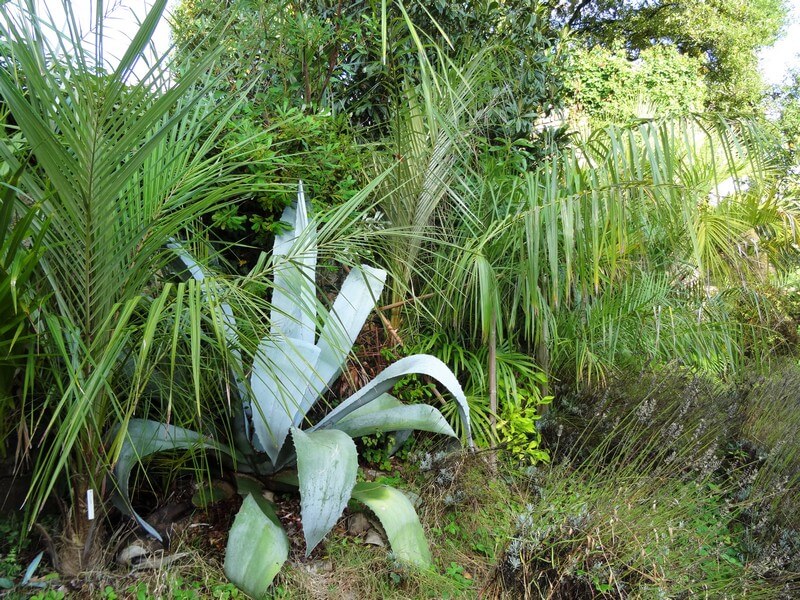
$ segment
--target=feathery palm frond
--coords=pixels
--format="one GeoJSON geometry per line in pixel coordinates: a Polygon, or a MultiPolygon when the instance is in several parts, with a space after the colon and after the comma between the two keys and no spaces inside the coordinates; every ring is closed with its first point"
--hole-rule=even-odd
{"type": "MultiPolygon", "coordinates": [[[[37,321],[41,341],[47,349],[37,367],[49,366],[37,383],[44,406],[35,432],[37,444],[43,444],[33,482],[29,512],[34,517],[62,473],[84,480],[73,489],[75,504],[84,485],[102,486],[102,478],[114,461],[115,446],[105,447],[104,437],[110,425],[127,421],[135,411],[142,385],[159,353],[150,353],[160,330],[190,322],[189,356],[195,411],[200,419],[200,339],[207,299],[194,283],[171,285],[159,276],[173,255],[166,245],[175,237],[192,237],[198,231],[201,217],[253,189],[257,181],[239,174],[238,168],[248,158],[240,141],[216,149],[226,117],[233,110],[236,97],[221,105],[209,98],[214,81],[207,73],[215,58],[214,53],[195,56],[172,87],[163,85],[178,68],[165,56],[155,61],[142,81],[128,82],[130,69],[147,46],[167,0],[158,0],[142,23],[117,68],[110,73],[103,70],[102,28],[95,28],[91,49],[79,35],[70,2],[63,3],[70,26],[65,34],[45,34],[48,26],[32,9],[1,7],[2,32],[8,41],[9,58],[0,71],[0,94],[34,155],[35,169],[28,170],[19,185],[22,191],[41,205],[41,213],[50,219],[46,229],[35,218],[30,228],[41,232],[43,252],[38,263],[46,281],[39,293],[48,298],[37,321]],[[133,389],[120,389],[116,384],[121,363],[136,355],[133,389]]],[[[0,144],[2,158],[13,166],[18,160],[9,144],[0,144]]],[[[171,334],[174,340],[168,361],[176,362],[177,334],[171,334]]]]}

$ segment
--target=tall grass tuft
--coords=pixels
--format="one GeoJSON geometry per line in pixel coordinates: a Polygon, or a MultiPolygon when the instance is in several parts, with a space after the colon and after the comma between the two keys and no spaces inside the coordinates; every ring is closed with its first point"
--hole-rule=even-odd
{"type": "Polygon", "coordinates": [[[800,382],[800,371],[793,364],[742,390],[674,369],[658,375],[617,380],[611,391],[577,403],[583,411],[562,406],[544,430],[555,454],[554,466],[529,471],[530,501],[518,514],[517,529],[498,564],[492,591],[496,597],[580,598],[790,598],[799,591],[797,507],[797,436],[791,430],[798,418],[792,395],[800,382]],[[786,418],[786,423],[770,429],[766,415],[786,418]]]}

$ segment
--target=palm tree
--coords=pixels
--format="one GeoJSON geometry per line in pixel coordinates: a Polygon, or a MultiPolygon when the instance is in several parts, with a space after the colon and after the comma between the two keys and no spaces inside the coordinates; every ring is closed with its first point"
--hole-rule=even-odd
{"type": "MultiPolygon", "coordinates": [[[[28,515],[34,519],[58,482],[66,483],[69,498],[63,533],[57,543],[57,567],[66,574],[85,569],[98,559],[103,520],[87,514],[87,494],[94,493],[102,517],[107,474],[115,462],[126,423],[136,411],[154,363],[188,363],[192,378],[182,400],[200,422],[201,377],[200,340],[210,330],[200,322],[209,296],[192,283],[173,285],[165,277],[165,267],[174,257],[166,245],[175,238],[196,239],[202,216],[252,189],[254,182],[236,173],[245,158],[241,142],[217,146],[225,118],[237,99],[221,104],[210,99],[211,79],[207,74],[216,54],[193,55],[174,84],[167,85],[178,69],[167,55],[155,60],[142,80],[130,83],[131,69],[148,44],[168,0],[156,0],[115,69],[106,72],[102,41],[102,3],[97,3],[98,18],[89,49],[79,35],[70,1],[62,2],[70,25],[67,33],[54,36],[31,5],[0,8],[2,32],[9,55],[0,70],[0,94],[31,151],[31,166],[22,173],[15,211],[30,215],[30,198],[42,209],[30,219],[30,231],[42,239],[39,261],[41,310],[32,317],[38,336],[35,384],[26,414],[37,462],[28,501],[28,515]],[[181,332],[186,324],[191,333],[185,345],[181,332]],[[189,348],[187,357],[175,355],[184,345],[189,348]],[[114,437],[108,431],[121,424],[114,437]]],[[[23,167],[5,139],[0,144],[2,159],[14,169],[23,167]]],[[[178,400],[170,397],[165,418],[177,419],[178,400]]],[[[211,334],[205,338],[225,354],[224,336],[211,334]]]]}
{"type": "Polygon", "coordinates": [[[498,167],[489,161],[464,175],[468,212],[452,211],[443,222],[446,242],[438,247],[436,260],[420,278],[432,300],[426,301],[427,314],[437,315],[446,326],[460,330],[467,347],[507,342],[532,353],[549,375],[560,375],[589,386],[603,382],[609,373],[625,364],[641,366],[647,361],[665,362],[674,359],[722,374],[741,362],[747,352],[758,354],[766,341],[767,310],[762,321],[749,323],[735,316],[758,286],[793,255],[798,206],[774,194],[775,173],[766,147],[754,127],[744,123],[691,120],[641,123],[627,128],[610,128],[556,150],[535,169],[523,172],[506,162],[498,167]],[[720,198],[725,182],[733,182],[730,195],[720,198]]]}

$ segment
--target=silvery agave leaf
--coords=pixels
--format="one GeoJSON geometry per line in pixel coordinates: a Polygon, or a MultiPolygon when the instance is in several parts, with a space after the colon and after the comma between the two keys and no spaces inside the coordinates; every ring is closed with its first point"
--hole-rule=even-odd
{"type": "MultiPolygon", "coordinates": [[[[471,445],[471,436],[469,408],[465,395],[456,377],[444,363],[434,356],[419,354],[400,359],[385,369],[371,381],[339,405],[317,424],[313,428],[314,430],[338,428],[341,421],[346,423],[345,418],[380,398],[389,391],[402,379],[408,375],[415,374],[427,375],[445,387],[457,402],[458,410],[466,433],[467,443],[471,445]]],[[[436,419],[436,415],[431,412],[431,418],[436,419]]],[[[397,430],[409,428],[400,426],[397,430]]],[[[452,430],[443,433],[452,434],[452,430]]]]}
{"type": "Polygon", "coordinates": [[[385,271],[362,265],[351,269],[331,310],[321,316],[321,332],[319,340],[315,340],[315,327],[317,320],[317,304],[315,292],[316,238],[315,223],[308,218],[306,203],[301,183],[296,204],[285,210],[282,219],[293,224],[294,229],[277,237],[274,249],[275,270],[271,332],[270,339],[262,341],[255,355],[251,379],[254,443],[266,451],[273,464],[277,464],[290,429],[301,425],[305,416],[339,374],[356,338],[382,291],[386,275],[385,271]]]}
{"type": "Polygon", "coordinates": [[[336,430],[312,432],[307,433],[293,427],[292,434],[297,456],[297,469],[301,499],[301,511],[307,556],[333,527],[346,506],[355,485],[358,467],[357,452],[354,442],[346,433],[336,430]]]}
{"type": "Polygon", "coordinates": [[[356,410],[344,417],[336,423],[336,429],[343,431],[354,438],[381,432],[395,432],[411,430],[427,431],[455,437],[455,433],[440,412],[435,408],[425,404],[405,405],[388,393],[383,393],[373,401],[356,410]]]}
{"type": "MultiPolygon", "coordinates": [[[[199,433],[183,428],[143,419],[132,419],[125,428],[118,458],[114,468],[114,474],[117,486],[117,493],[114,498],[114,502],[123,513],[133,516],[147,533],[162,542],[161,534],[135,512],[131,506],[128,489],[130,476],[133,467],[147,457],[160,452],[181,449],[209,449],[224,453],[238,460],[243,460],[235,451],[199,433]]],[[[118,431],[115,435],[120,435],[118,431]]]]}
{"type": "Polygon", "coordinates": [[[254,494],[247,494],[230,530],[225,554],[224,571],[227,577],[238,587],[253,598],[264,598],[274,578],[288,558],[290,544],[271,504],[265,499],[254,494]]]}
{"type": "Polygon", "coordinates": [[[270,334],[274,337],[283,337],[311,344],[315,342],[316,321],[315,317],[316,297],[315,279],[317,256],[317,246],[316,223],[309,219],[302,181],[298,185],[297,201],[284,210],[281,220],[291,224],[291,229],[276,236],[273,248],[274,272],[270,334]]]}
{"type": "Polygon", "coordinates": [[[401,561],[425,568],[431,565],[431,554],[421,525],[413,505],[403,493],[392,487],[371,482],[362,482],[355,485],[351,496],[366,505],[380,520],[390,544],[393,554],[401,561]]]}

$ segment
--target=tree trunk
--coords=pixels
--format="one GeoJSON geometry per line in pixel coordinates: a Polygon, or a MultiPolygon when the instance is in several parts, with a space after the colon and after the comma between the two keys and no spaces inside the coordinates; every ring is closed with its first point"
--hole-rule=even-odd
{"type": "MultiPolygon", "coordinates": [[[[105,560],[104,543],[106,535],[103,511],[95,511],[93,518],[89,519],[87,500],[87,493],[90,488],[86,476],[77,476],[73,480],[70,506],[62,506],[64,522],[62,532],[55,544],[56,555],[54,559],[56,569],[65,577],[73,577],[87,570],[94,570],[103,565],[105,560]]],[[[100,492],[96,489],[93,493],[98,503],[100,499],[100,492]]]]}

